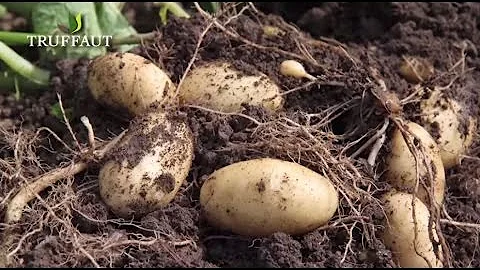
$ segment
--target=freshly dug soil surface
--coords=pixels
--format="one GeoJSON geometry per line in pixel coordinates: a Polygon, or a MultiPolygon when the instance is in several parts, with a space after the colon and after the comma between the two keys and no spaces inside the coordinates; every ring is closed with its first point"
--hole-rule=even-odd
{"type": "MultiPolygon", "coordinates": [[[[453,85],[444,91],[464,106],[464,114],[478,117],[478,93],[480,60],[477,49],[480,45],[480,3],[324,3],[290,6],[259,4],[264,11],[277,13],[303,30],[292,28],[278,15],[263,15],[250,10],[230,20],[226,28],[229,33],[213,26],[206,34],[197,52],[197,43],[208,22],[199,13],[188,20],[171,18],[166,26],[156,25],[150,15],[159,11],[148,4],[128,4],[125,8],[128,18],[137,28],[146,31],[158,28],[158,36],[155,42],[133,51],[153,61],[168,72],[173,82],[178,83],[195,54],[194,67],[213,60],[226,60],[247,74],[261,72],[267,75],[285,91],[304,86],[298,90],[285,95],[285,110],[275,116],[258,107],[245,106],[244,114],[262,122],[283,116],[305,122],[305,114],[321,113],[324,118],[333,105],[339,107],[330,114],[339,114],[324,128],[336,135],[325,139],[334,157],[346,146],[381,125],[388,113],[372,92],[379,86],[372,78],[371,68],[377,69],[387,88],[403,99],[414,91],[414,85],[407,82],[398,72],[404,56],[423,57],[435,67],[435,76],[422,84],[426,86],[446,86],[455,78],[453,85]],[[292,58],[293,53],[309,73],[319,78],[317,84],[284,76],[279,73],[280,62],[292,58]],[[281,30],[277,35],[265,35],[264,26],[274,26],[281,30]],[[462,57],[463,51],[465,61],[450,70],[462,57]]],[[[238,161],[261,157],[273,157],[294,160],[296,154],[281,148],[282,138],[262,142],[254,131],[256,125],[240,115],[227,116],[192,108],[181,108],[195,138],[195,156],[190,174],[174,201],[165,208],[133,221],[118,220],[100,199],[97,180],[99,164],[92,164],[87,171],[65,180],[40,194],[44,200],[31,203],[14,231],[20,235],[35,231],[23,239],[13,256],[16,266],[39,267],[65,266],[72,267],[112,266],[118,267],[393,267],[392,254],[381,242],[383,216],[381,207],[368,200],[358,202],[362,219],[348,219],[301,236],[293,236],[282,233],[260,238],[243,237],[211,227],[204,219],[199,204],[199,193],[202,182],[215,170],[238,161]]],[[[72,136],[62,121],[51,112],[51,107],[58,101],[56,92],[61,95],[63,107],[67,109],[73,133],[82,146],[87,146],[87,131],[79,120],[82,115],[88,117],[98,138],[104,140],[110,139],[129,126],[132,116],[98,104],[90,95],[86,82],[88,60],[59,61],[49,90],[17,100],[13,94],[0,95],[0,129],[6,134],[0,140],[0,158],[13,164],[19,159],[21,170],[9,173],[22,173],[24,177],[33,178],[53,168],[70,164],[75,156],[46,129],[34,136],[39,127],[47,127],[71,148],[76,149],[72,136]]],[[[462,164],[446,172],[447,182],[445,210],[454,221],[480,225],[480,145],[478,137],[462,164]]],[[[480,267],[478,251],[480,229],[443,222],[441,230],[450,249],[453,267],[480,267]]],[[[355,163],[362,179],[358,179],[358,189],[378,199],[388,186],[380,176],[389,147],[388,142],[377,159],[378,166],[373,174],[365,165],[368,151],[359,156],[355,163]]],[[[0,184],[0,202],[23,183],[2,176],[0,184]]],[[[418,102],[404,105],[402,118],[418,121],[418,102]]],[[[346,216],[354,210],[343,198],[340,206],[346,216]]],[[[318,170],[312,162],[302,159],[302,164],[318,170]]],[[[227,12],[219,18],[223,24],[229,16],[227,12]]],[[[342,154],[352,154],[361,143],[342,154]]],[[[2,217],[7,205],[2,201],[2,217]]]]}

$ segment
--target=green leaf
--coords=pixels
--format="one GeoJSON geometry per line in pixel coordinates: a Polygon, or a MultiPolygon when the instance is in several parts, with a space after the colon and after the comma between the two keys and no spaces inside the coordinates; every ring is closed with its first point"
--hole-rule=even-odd
{"type": "MultiPolygon", "coordinates": [[[[98,18],[99,25],[104,35],[111,35],[117,38],[121,38],[130,36],[133,34],[137,34],[137,31],[132,27],[124,16],[118,8],[116,4],[112,2],[95,2],[96,13],[98,18]]],[[[117,49],[122,52],[130,50],[138,45],[120,45],[117,49]]]]}

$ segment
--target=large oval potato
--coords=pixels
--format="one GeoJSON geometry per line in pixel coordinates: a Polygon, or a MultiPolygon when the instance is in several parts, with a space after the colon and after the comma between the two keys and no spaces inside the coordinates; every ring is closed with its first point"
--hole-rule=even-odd
{"type": "Polygon", "coordinates": [[[139,217],[164,206],[172,200],[189,173],[193,157],[193,138],[190,129],[183,121],[168,113],[151,112],[135,119],[127,132],[113,151],[110,160],[105,163],[99,172],[99,180],[100,194],[104,201],[115,214],[123,218],[139,217]]]}
{"type": "Polygon", "coordinates": [[[214,226],[243,235],[254,236],[265,236],[277,232],[283,232],[295,235],[311,231],[328,222],[334,214],[338,206],[338,194],[332,183],[328,179],[313,171],[296,163],[267,158],[238,162],[222,168],[211,174],[201,188],[200,201],[207,219],[214,226]]]}
{"type": "MultiPolygon", "coordinates": [[[[406,142],[403,137],[401,132],[398,128],[394,131],[391,143],[391,151],[386,160],[387,170],[385,173],[386,180],[396,188],[401,190],[405,190],[409,192],[413,192],[415,187],[417,178],[416,162],[414,156],[410,152],[406,142]]],[[[427,131],[421,126],[413,122],[408,122],[405,126],[410,132],[419,138],[419,143],[425,150],[425,154],[430,161],[432,174],[434,181],[434,197],[438,205],[442,205],[445,191],[445,174],[443,165],[439,150],[436,143],[427,131]]],[[[428,206],[428,194],[421,184],[419,184],[417,196],[428,206]]],[[[419,176],[427,181],[428,174],[427,168],[422,160],[419,160],[419,176]]]]}
{"type": "Polygon", "coordinates": [[[179,91],[180,102],[185,104],[202,106],[211,109],[224,112],[238,112],[242,110],[242,103],[253,105],[260,105],[268,110],[273,111],[281,109],[284,101],[280,93],[280,87],[264,74],[254,76],[250,75],[246,75],[235,69],[229,63],[216,61],[202,65],[191,70],[181,85],[179,91]]]}
{"type": "Polygon", "coordinates": [[[456,101],[443,95],[442,91],[438,90],[434,90],[428,99],[424,100],[420,103],[421,113],[425,128],[432,134],[436,135],[436,141],[440,150],[440,153],[445,169],[453,167],[459,164],[461,155],[466,152],[473,142],[473,137],[476,131],[477,122],[472,116],[462,116],[465,112],[461,105],[456,101]],[[467,123],[460,123],[463,121],[467,123]]]}
{"type": "MultiPolygon", "coordinates": [[[[399,266],[403,268],[416,268],[439,267],[443,267],[442,263],[435,254],[433,245],[429,235],[429,222],[430,214],[426,206],[422,201],[410,194],[398,192],[389,192],[383,199],[385,212],[387,216],[383,238],[386,246],[391,249],[394,259],[399,266]],[[413,199],[415,207],[411,207],[413,199]],[[415,215],[415,220],[413,217],[413,212],[415,215]],[[417,235],[415,239],[415,231],[417,235]]],[[[430,229],[436,242],[438,242],[438,236],[434,224],[430,229]]],[[[439,244],[440,258],[443,258],[441,254],[441,247],[439,244]]]]}
{"type": "Polygon", "coordinates": [[[155,104],[160,106],[174,102],[175,94],[175,87],[168,75],[152,62],[138,55],[130,53],[109,53],[107,55],[95,58],[89,65],[88,74],[88,85],[93,97],[99,102],[113,107],[126,109],[136,115],[142,113],[152,105],[155,104]]]}

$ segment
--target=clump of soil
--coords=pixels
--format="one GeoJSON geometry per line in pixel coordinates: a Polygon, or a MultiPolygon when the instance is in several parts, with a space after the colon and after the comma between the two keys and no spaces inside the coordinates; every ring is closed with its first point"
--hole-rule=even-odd
{"type": "MultiPolygon", "coordinates": [[[[86,172],[61,182],[40,194],[44,201],[34,200],[15,229],[18,234],[13,243],[29,232],[22,245],[11,257],[17,266],[54,266],[183,267],[393,267],[391,252],[381,243],[383,212],[376,199],[389,187],[376,175],[372,175],[363,164],[364,154],[354,163],[339,158],[356,150],[362,141],[350,150],[345,146],[381,125],[388,113],[372,94],[378,87],[378,82],[372,79],[371,68],[377,69],[389,90],[404,99],[415,89],[397,73],[404,54],[423,57],[435,65],[436,75],[421,85],[446,85],[455,78],[449,94],[466,105],[466,112],[477,117],[478,99],[478,71],[466,69],[480,65],[475,48],[480,45],[480,32],[474,23],[480,12],[480,5],[475,3],[320,3],[310,11],[305,10],[288,19],[297,20],[305,13],[297,23],[316,37],[325,36],[330,38],[315,41],[306,34],[286,25],[282,18],[249,11],[229,21],[226,32],[214,27],[207,32],[197,53],[198,39],[209,22],[197,14],[188,20],[172,18],[166,26],[159,28],[159,37],[155,43],[135,50],[168,71],[173,81],[178,83],[195,53],[195,64],[221,59],[231,62],[244,72],[261,71],[286,90],[302,87],[286,96],[285,111],[273,115],[258,107],[246,106],[242,114],[264,124],[259,126],[241,115],[222,115],[191,108],[182,108],[195,139],[195,157],[190,175],[174,201],[167,207],[134,221],[116,219],[99,197],[97,182],[98,166],[92,165],[86,172]],[[237,161],[266,156],[299,161],[304,165],[320,172],[325,171],[336,185],[343,186],[348,198],[354,198],[354,205],[342,198],[338,216],[351,216],[302,236],[292,236],[282,233],[256,239],[236,235],[213,228],[203,219],[198,200],[201,184],[214,170],[237,161]],[[310,74],[318,77],[318,83],[281,76],[278,69],[281,61],[292,58],[293,53],[310,74]],[[281,122],[285,118],[312,128],[307,130],[320,144],[300,130],[281,122]],[[466,53],[464,69],[449,70],[461,57],[462,47],[466,53]],[[268,36],[262,31],[265,25],[279,27],[280,35],[268,36]],[[353,207],[361,213],[355,215],[353,207]]],[[[74,140],[62,121],[50,113],[50,107],[58,101],[54,91],[47,91],[39,96],[17,101],[10,96],[1,97],[0,122],[7,135],[2,141],[1,158],[7,162],[5,172],[12,176],[19,161],[25,177],[37,176],[54,167],[68,164],[77,157],[48,132],[35,135],[36,127],[47,126],[71,147],[75,148],[74,140]],[[19,148],[19,141],[28,147],[19,148]]],[[[73,132],[82,146],[87,146],[87,132],[78,119],[83,115],[88,116],[97,137],[105,141],[129,126],[131,116],[102,106],[93,101],[86,84],[88,60],[59,61],[51,89],[61,94],[64,107],[73,110],[70,119],[73,132]]],[[[447,173],[446,210],[454,220],[478,224],[480,220],[478,185],[478,160],[471,158],[447,173]]],[[[478,241],[478,229],[464,227],[458,228],[445,221],[442,230],[451,249],[454,267],[480,266],[475,245],[478,241]]],[[[12,181],[2,175],[0,194],[3,199],[22,183],[12,181]]],[[[418,103],[404,106],[405,118],[414,120],[418,103]]],[[[381,166],[386,149],[379,155],[377,173],[381,175],[381,166]]],[[[475,146],[469,155],[478,157],[480,153],[475,146]]],[[[224,24],[229,16],[218,18],[224,24]]],[[[134,12],[142,15],[141,7],[134,12]]]]}

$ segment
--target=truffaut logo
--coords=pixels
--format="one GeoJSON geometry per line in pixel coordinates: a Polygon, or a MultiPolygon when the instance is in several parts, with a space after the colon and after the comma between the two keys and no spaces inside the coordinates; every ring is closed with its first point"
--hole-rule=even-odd
{"type": "Polygon", "coordinates": [[[112,39],[112,36],[106,35],[97,36],[93,35],[73,35],[82,31],[83,27],[83,16],[81,12],[76,15],[69,15],[69,26],[67,27],[64,25],[58,25],[56,31],[59,32],[57,35],[35,35],[27,36],[29,43],[29,47],[58,47],[56,46],[65,47],[69,46],[74,47],[99,47],[101,46],[110,47],[110,43],[112,39]]]}
{"type": "Polygon", "coordinates": [[[70,20],[70,28],[71,34],[73,34],[81,30],[82,26],[82,15],[83,14],[79,13],[75,16],[75,21],[70,20]]]}

